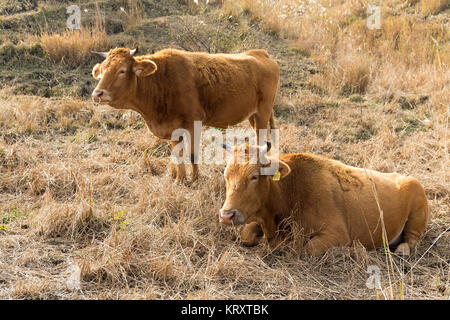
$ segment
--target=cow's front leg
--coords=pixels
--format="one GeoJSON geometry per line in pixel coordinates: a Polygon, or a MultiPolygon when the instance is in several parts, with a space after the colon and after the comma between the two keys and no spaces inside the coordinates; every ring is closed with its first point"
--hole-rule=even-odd
{"type": "MultiPolygon", "coordinates": [[[[190,136],[190,159],[192,167],[192,180],[190,181],[195,182],[198,178],[198,156],[199,152],[200,144],[200,138],[201,132],[197,132],[195,132],[194,126],[190,126],[188,129],[190,136]]],[[[200,126],[200,131],[201,131],[201,127],[200,126]]]]}
{"type": "Polygon", "coordinates": [[[192,182],[196,181],[198,178],[198,164],[195,163],[194,158],[195,160],[195,155],[193,154],[191,154],[192,170],[192,182]]]}
{"type": "Polygon", "coordinates": [[[175,182],[179,184],[183,184],[186,180],[186,174],[185,165],[186,164],[182,163],[177,166],[177,175],[175,181],[175,182]]]}
{"type": "MultiPolygon", "coordinates": [[[[186,174],[185,165],[183,161],[183,155],[177,154],[173,155],[177,158],[176,170],[176,174],[175,181],[176,183],[180,184],[184,182],[186,178],[186,174]]],[[[172,149],[172,151],[179,142],[175,141],[171,141],[172,149]]],[[[181,150],[180,153],[182,152],[181,150]]]]}
{"type": "Polygon", "coordinates": [[[262,229],[260,225],[259,224],[255,222],[251,222],[251,223],[246,224],[241,232],[241,240],[244,246],[248,246],[249,247],[257,245],[261,240],[264,234],[262,229]]]}
{"type": "Polygon", "coordinates": [[[261,219],[261,221],[258,221],[261,227],[264,234],[263,240],[267,242],[270,246],[274,246],[276,243],[276,236],[277,226],[274,220],[272,219],[261,219]]]}

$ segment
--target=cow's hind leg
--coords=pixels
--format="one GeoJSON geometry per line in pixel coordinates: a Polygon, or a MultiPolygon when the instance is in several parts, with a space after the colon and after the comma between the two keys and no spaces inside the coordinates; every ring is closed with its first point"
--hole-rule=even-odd
{"type": "Polygon", "coordinates": [[[265,141],[261,141],[260,134],[260,130],[263,129],[267,130],[263,140],[269,140],[269,136],[270,132],[268,132],[270,119],[270,113],[268,114],[256,114],[252,116],[253,118],[250,123],[252,123],[253,121],[254,126],[252,126],[256,133],[257,141],[257,145],[263,145],[265,141]]]}
{"type": "Polygon", "coordinates": [[[329,249],[334,247],[345,246],[349,245],[351,241],[348,237],[345,232],[339,233],[334,234],[334,233],[321,232],[320,234],[316,235],[309,240],[304,247],[304,254],[311,256],[319,256],[325,253],[329,249]]]}
{"type": "Polygon", "coordinates": [[[248,118],[249,123],[252,128],[252,129],[256,131],[256,124],[255,115],[253,115],[248,118]]]}
{"type": "Polygon", "coordinates": [[[273,110],[272,110],[269,122],[270,126],[270,129],[276,129],[276,126],[273,113],[273,110]]]}
{"type": "MultiPolygon", "coordinates": [[[[275,121],[274,120],[273,111],[272,111],[268,120],[266,121],[264,116],[262,120],[261,121],[261,117],[258,115],[252,115],[248,120],[250,125],[257,135],[259,134],[258,129],[276,129],[275,121]]],[[[270,134],[270,132],[268,132],[267,137],[268,138],[270,134]]]]}
{"type": "Polygon", "coordinates": [[[272,93],[262,96],[258,104],[257,111],[249,120],[253,128],[256,132],[257,138],[257,144],[260,145],[264,144],[264,141],[260,141],[260,134],[259,130],[264,129],[268,130],[263,140],[271,140],[270,133],[271,135],[270,129],[275,129],[275,123],[273,115],[273,109],[276,92],[276,89],[272,93]]]}
{"type": "Polygon", "coordinates": [[[429,211],[428,202],[423,188],[417,180],[413,179],[405,182],[401,188],[405,195],[411,199],[411,203],[409,215],[403,231],[403,242],[399,244],[395,251],[396,254],[407,256],[409,255],[411,250],[415,247],[417,242],[425,231],[429,216],[429,211]]]}

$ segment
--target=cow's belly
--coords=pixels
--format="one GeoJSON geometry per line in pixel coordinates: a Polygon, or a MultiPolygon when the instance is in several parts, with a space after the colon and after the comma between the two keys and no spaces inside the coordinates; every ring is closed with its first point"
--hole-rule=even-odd
{"type": "Polygon", "coordinates": [[[246,120],[258,111],[258,107],[256,95],[255,93],[249,93],[245,94],[234,97],[230,97],[225,101],[220,101],[217,103],[211,105],[208,109],[206,123],[206,125],[226,128],[226,127],[237,124],[246,120]]]}
{"type": "Polygon", "coordinates": [[[229,126],[233,126],[238,124],[246,120],[253,115],[256,111],[255,109],[248,112],[231,115],[225,114],[217,114],[213,116],[208,119],[207,120],[205,124],[209,126],[221,128],[228,128],[229,126]]]}
{"type": "Polygon", "coordinates": [[[380,209],[381,209],[387,236],[387,242],[393,241],[402,231],[407,218],[407,209],[402,202],[400,191],[393,176],[383,175],[373,176],[373,181],[376,186],[376,193],[368,179],[360,179],[364,182],[361,190],[352,190],[346,195],[347,221],[352,240],[358,240],[366,247],[370,249],[383,246],[382,234],[383,222],[382,224],[380,209]]]}

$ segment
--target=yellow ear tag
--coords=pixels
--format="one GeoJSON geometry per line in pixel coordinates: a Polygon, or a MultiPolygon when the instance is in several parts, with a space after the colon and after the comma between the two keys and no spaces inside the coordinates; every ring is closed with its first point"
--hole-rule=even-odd
{"type": "Polygon", "coordinates": [[[281,175],[280,171],[278,171],[274,174],[273,179],[273,181],[279,181],[281,177],[281,175]]]}

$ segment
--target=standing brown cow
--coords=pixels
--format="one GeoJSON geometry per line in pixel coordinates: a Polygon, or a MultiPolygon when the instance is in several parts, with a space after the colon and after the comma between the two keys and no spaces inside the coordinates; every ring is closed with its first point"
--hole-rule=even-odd
{"type": "MultiPolygon", "coordinates": [[[[220,212],[220,222],[227,224],[247,224],[241,233],[244,244],[249,246],[256,245],[264,236],[269,242],[273,240],[280,225],[286,218],[293,217],[310,237],[304,250],[310,255],[321,255],[330,247],[351,245],[353,241],[358,240],[368,249],[382,246],[383,227],[389,244],[399,244],[396,252],[407,256],[425,230],[429,215],[428,202],[422,186],[416,179],[394,173],[383,173],[349,166],[337,161],[310,154],[299,153],[285,155],[278,158],[268,159],[271,166],[275,161],[279,168],[275,176],[264,176],[260,174],[262,164],[235,163],[236,159],[228,164],[224,174],[226,181],[226,200],[220,212]]],[[[269,148],[264,146],[260,153],[264,155],[269,148]]]]}
{"type": "MultiPolygon", "coordinates": [[[[239,54],[213,54],[189,52],[172,49],[163,50],[154,54],[136,57],[137,49],[117,48],[105,53],[95,53],[107,59],[95,66],[92,73],[94,78],[100,81],[92,94],[93,100],[120,109],[131,109],[141,114],[145,120],[150,131],[157,137],[170,140],[175,129],[186,129],[191,135],[191,143],[192,181],[196,180],[198,173],[198,165],[194,162],[197,156],[194,152],[194,121],[200,121],[205,125],[224,128],[247,120],[258,135],[259,129],[268,129],[273,126],[273,106],[279,79],[279,69],[277,63],[270,59],[265,50],[252,50],[239,54]]],[[[176,181],[185,180],[185,167],[182,163],[177,165],[176,181]]],[[[171,141],[173,148],[178,141],[171,141]]]]}

